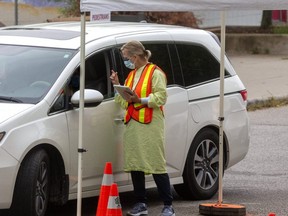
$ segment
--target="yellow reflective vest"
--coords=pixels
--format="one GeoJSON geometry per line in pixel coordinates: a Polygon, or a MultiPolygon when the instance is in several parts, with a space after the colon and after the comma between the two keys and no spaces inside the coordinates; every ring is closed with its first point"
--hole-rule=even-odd
{"type": "MultiPolygon", "coordinates": [[[[153,112],[153,108],[149,108],[146,104],[136,103],[129,103],[127,107],[124,122],[126,125],[131,119],[131,118],[141,123],[147,124],[151,122],[152,120],[153,112]]],[[[144,67],[144,68],[142,73],[137,84],[136,85],[134,91],[138,96],[139,98],[143,98],[147,97],[151,94],[152,90],[152,77],[155,69],[157,68],[159,69],[156,65],[149,63],[144,67]]],[[[125,85],[130,87],[132,89],[134,81],[136,70],[132,70],[129,74],[125,82],[125,85]]],[[[162,111],[163,107],[161,107],[162,111]]]]}

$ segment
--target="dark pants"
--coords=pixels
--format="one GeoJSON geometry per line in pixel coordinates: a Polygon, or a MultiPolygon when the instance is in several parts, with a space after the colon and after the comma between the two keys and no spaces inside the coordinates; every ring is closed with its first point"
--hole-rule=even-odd
{"type": "MultiPolygon", "coordinates": [[[[163,174],[153,174],[153,176],[155,183],[156,183],[159,195],[165,205],[172,205],[173,196],[172,196],[169,177],[167,173],[163,174]]],[[[145,176],[144,172],[138,171],[131,171],[131,175],[134,189],[134,193],[138,202],[141,202],[146,203],[147,201],[146,195],[145,180],[145,176]]]]}

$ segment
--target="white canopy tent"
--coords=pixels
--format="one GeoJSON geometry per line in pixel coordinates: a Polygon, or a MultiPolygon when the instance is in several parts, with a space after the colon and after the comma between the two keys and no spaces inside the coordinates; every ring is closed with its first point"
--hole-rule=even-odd
{"type": "Polygon", "coordinates": [[[220,11],[231,10],[267,10],[286,9],[288,8],[287,4],[288,4],[287,0],[223,0],[158,0],[156,1],[150,0],[101,0],[81,0],[80,4],[80,8],[81,12],[89,11],[93,10],[120,11],[182,11],[205,10],[216,10],[220,11]]]}
{"type": "Polygon", "coordinates": [[[225,11],[230,10],[288,10],[288,0],[156,0],[96,0],[80,0],[81,22],[81,46],[80,85],[80,101],[79,124],[78,169],[78,181],[77,212],[77,216],[81,215],[82,183],[82,153],[84,152],[82,143],[83,123],[84,102],[85,70],[85,12],[94,11],[137,11],[141,12],[148,11],[155,11],[177,12],[181,11],[185,12],[190,11],[205,11],[210,10],[219,11],[221,14],[221,22],[219,21],[221,28],[221,50],[220,75],[220,88],[219,117],[219,194],[218,202],[222,204],[222,184],[223,162],[223,132],[224,110],[224,66],[225,44],[225,11]]]}

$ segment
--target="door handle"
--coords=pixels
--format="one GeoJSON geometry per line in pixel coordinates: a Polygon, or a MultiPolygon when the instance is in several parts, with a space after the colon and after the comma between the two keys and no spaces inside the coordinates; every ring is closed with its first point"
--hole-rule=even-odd
{"type": "Polygon", "coordinates": [[[124,122],[124,118],[115,118],[114,121],[116,124],[123,124],[124,122]]]}

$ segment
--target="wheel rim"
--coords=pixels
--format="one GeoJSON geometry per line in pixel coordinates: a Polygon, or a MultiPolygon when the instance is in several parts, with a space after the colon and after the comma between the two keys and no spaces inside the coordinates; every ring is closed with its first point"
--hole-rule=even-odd
{"type": "Polygon", "coordinates": [[[207,190],[214,186],[217,181],[218,177],[219,157],[218,149],[216,145],[212,140],[206,139],[201,142],[198,146],[194,157],[194,173],[197,183],[202,189],[207,190]]]}
{"type": "Polygon", "coordinates": [[[36,193],[35,204],[37,215],[42,215],[43,212],[45,212],[46,204],[47,200],[48,178],[48,168],[46,162],[42,161],[42,162],[39,169],[39,174],[37,180],[36,189],[36,193]]]}

